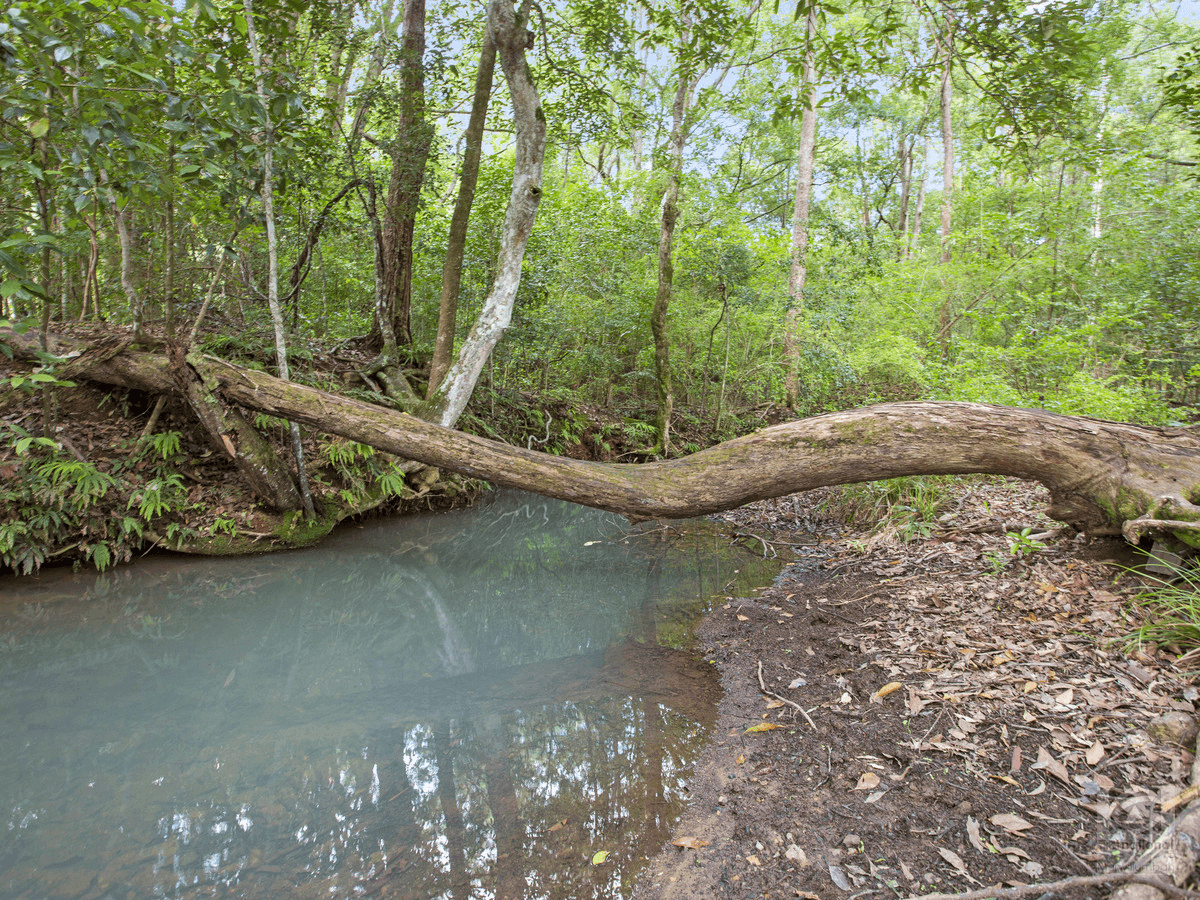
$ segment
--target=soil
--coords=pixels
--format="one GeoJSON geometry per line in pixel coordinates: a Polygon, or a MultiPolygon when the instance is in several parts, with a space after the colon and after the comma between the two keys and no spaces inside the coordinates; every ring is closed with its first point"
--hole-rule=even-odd
{"type": "MultiPolygon", "coordinates": [[[[1151,719],[1171,711],[1193,716],[1196,688],[1173,664],[1174,655],[1150,646],[1130,649],[1122,638],[1138,624],[1129,600],[1142,581],[1125,568],[1145,559],[1119,540],[1088,540],[1055,531],[1020,555],[1010,553],[1009,533],[1053,531],[1056,526],[1035,513],[1047,500],[1038,485],[989,478],[961,483],[935,534],[913,543],[856,533],[822,518],[819,492],[753,505],[725,516],[742,532],[761,534],[764,550],[795,556],[777,580],[754,597],[729,598],[701,624],[704,657],[720,668],[725,689],[715,739],[697,764],[688,811],[669,844],[644,872],[634,898],[887,897],[963,891],[996,884],[1023,885],[1111,871],[1134,863],[1174,816],[1160,811],[1189,781],[1194,735],[1177,738],[1187,746],[1147,735],[1151,719]],[[792,545],[787,533],[825,532],[820,545],[792,545]]],[[[1108,888],[1069,890],[1064,896],[1102,896],[1108,888]]]]}

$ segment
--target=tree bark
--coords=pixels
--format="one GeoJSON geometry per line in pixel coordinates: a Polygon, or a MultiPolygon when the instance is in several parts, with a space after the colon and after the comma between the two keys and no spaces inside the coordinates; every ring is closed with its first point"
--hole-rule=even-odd
{"type": "Polygon", "coordinates": [[[434,129],[425,120],[424,69],[426,0],[405,0],[403,11],[403,30],[401,40],[401,93],[396,133],[391,153],[392,169],[384,211],[383,302],[380,316],[390,316],[391,330],[398,343],[411,344],[411,289],[415,219],[434,129]]]}
{"type": "MultiPolygon", "coordinates": [[[[266,137],[263,160],[263,175],[261,189],[268,253],[268,303],[273,326],[277,368],[280,378],[286,381],[290,379],[285,332],[278,288],[278,247],[273,187],[273,158],[274,136],[270,110],[270,99],[266,84],[266,75],[258,42],[252,0],[244,0],[248,38],[251,50],[258,95],[262,104],[266,137]]],[[[290,420],[289,429],[303,507],[310,520],[316,517],[307,477],[302,442],[298,424],[290,420]]]]}
{"type": "Polygon", "coordinates": [[[817,6],[815,2],[810,5],[806,20],[806,34],[805,55],[801,94],[804,104],[797,164],[798,175],[793,215],[792,246],[789,280],[789,304],[785,324],[785,354],[787,365],[785,387],[788,409],[796,410],[799,399],[799,332],[803,316],[803,297],[806,279],[806,264],[809,239],[809,224],[815,155],[816,119],[815,53],[814,48],[817,19],[817,6]]]}
{"type": "MultiPolygon", "coordinates": [[[[654,359],[657,390],[656,435],[656,450],[664,456],[670,455],[670,427],[673,408],[673,388],[670,363],[670,340],[668,328],[668,316],[673,290],[673,248],[683,164],[683,153],[687,138],[687,117],[697,79],[689,68],[681,66],[677,88],[673,102],[668,167],[662,205],[656,298],[652,309],[650,323],[655,349],[654,359]]],[[[689,23],[685,17],[679,51],[681,57],[685,54],[689,38],[689,23]]]]}
{"type": "MultiPolygon", "coordinates": [[[[680,459],[638,465],[579,461],[515,447],[434,425],[412,416],[324,392],[210,357],[190,359],[206,385],[234,404],[305,424],[430,466],[638,518],[683,518],[734,508],[748,502],[829,485],[857,483],[916,474],[999,474],[1039,481],[1051,491],[1050,516],[1092,534],[1166,532],[1200,546],[1200,429],[1136,426],[1037,410],[951,402],[894,403],[828,414],[775,426],[680,459]]],[[[68,375],[159,393],[178,389],[166,358],[126,348],[117,353],[79,356],[68,375]]],[[[0,337],[25,359],[36,358],[37,338],[0,330],[0,337]]],[[[83,345],[54,341],[52,347],[60,354],[83,345]]]]}
{"type": "Polygon", "coordinates": [[[943,68],[940,95],[940,107],[943,150],[943,194],[941,212],[941,235],[942,251],[940,260],[942,264],[949,262],[951,257],[951,243],[954,161],[952,118],[952,82],[951,77],[953,61],[953,21],[947,12],[946,30],[940,41],[943,53],[943,68]]]}
{"type": "Polygon", "coordinates": [[[488,10],[488,34],[495,46],[506,78],[513,109],[515,136],[513,181],[503,229],[495,279],[478,318],[452,366],[437,390],[419,410],[423,418],[449,428],[454,425],[465,408],[492,350],[508,327],[520,282],[523,257],[536,217],[542,194],[543,165],[546,139],[546,122],[536,87],[526,59],[527,30],[530,2],[525,0],[517,11],[508,0],[490,0],[488,10]]]}
{"type": "Polygon", "coordinates": [[[438,324],[427,395],[433,397],[451,365],[457,322],[457,308],[469,221],[477,184],[484,128],[492,89],[496,52],[495,45],[485,27],[471,111],[465,134],[465,147],[458,193],[450,224],[443,275],[438,324]]]}

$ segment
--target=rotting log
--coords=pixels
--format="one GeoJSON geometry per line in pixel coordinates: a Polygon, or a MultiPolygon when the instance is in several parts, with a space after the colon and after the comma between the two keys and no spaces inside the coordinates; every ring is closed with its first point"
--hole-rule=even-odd
{"type": "Polygon", "coordinates": [[[302,508],[301,496],[293,481],[291,472],[272,446],[238,411],[227,406],[201,378],[187,360],[174,370],[190,408],[202,425],[216,451],[231,458],[251,491],[268,507],[282,512],[302,508]]]}
{"type": "MultiPolygon", "coordinates": [[[[905,475],[988,473],[1039,481],[1051,491],[1050,516],[1092,534],[1118,534],[1127,523],[1135,535],[1152,520],[1170,524],[1164,529],[1194,546],[1200,543],[1200,429],[1144,427],[1027,409],[954,402],[890,403],[787,422],[676,460],[637,464],[612,464],[566,459],[442,428],[407,415],[276,378],[211,357],[191,357],[202,378],[232,403],[290,420],[438,468],[638,518],[682,518],[733,508],[748,502],[828,485],[864,482],[905,475]]],[[[76,377],[160,392],[175,389],[169,364],[163,357],[127,349],[77,369],[76,377]]]]}

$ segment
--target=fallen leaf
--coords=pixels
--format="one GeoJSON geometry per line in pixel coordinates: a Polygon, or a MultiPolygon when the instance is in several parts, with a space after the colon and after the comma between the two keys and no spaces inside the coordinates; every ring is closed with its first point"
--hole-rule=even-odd
{"type": "Polygon", "coordinates": [[[846,892],[852,889],[852,885],[844,872],[839,866],[832,864],[827,864],[830,876],[835,885],[846,892]]]}
{"type": "Polygon", "coordinates": [[[1065,706],[1069,706],[1073,705],[1074,695],[1074,690],[1069,688],[1053,698],[1055,702],[1065,706]]]}
{"type": "Polygon", "coordinates": [[[1029,861],[1024,863],[1019,867],[1019,871],[1033,878],[1040,878],[1043,873],[1043,868],[1041,864],[1033,861],[1029,861]]]}
{"type": "Polygon", "coordinates": [[[969,841],[974,848],[981,853],[987,854],[987,850],[981,839],[979,823],[973,817],[967,816],[967,830],[969,841]]]}
{"type": "Polygon", "coordinates": [[[606,861],[609,855],[609,851],[603,850],[596,852],[591,859],[591,864],[594,866],[602,864],[606,861]]]}
{"type": "Polygon", "coordinates": [[[1010,858],[1014,857],[1029,859],[1029,855],[1019,847],[1012,846],[1010,847],[997,847],[996,852],[1001,855],[1009,857],[1011,862],[1016,860],[1010,858]]]}
{"type": "Polygon", "coordinates": [[[548,833],[552,833],[556,832],[564,827],[567,820],[565,819],[558,822],[553,825],[548,829],[548,833]]]}
{"type": "Polygon", "coordinates": [[[1102,744],[1098,740],[1085,752],[1085,759],[1088,765],[1094,766],[1102,759],[1105,754],[1105,750],[1102,744]]]}
{"type": "Polygon", "coordinates": [[[1010,766],[1010,772],[1014,774],[1020,771],[1022,760],[1022,754],[1019,746],[1014,746],[1010,766]]]}
{"type": "Polygon", "coordinates": [[[766,709],[774,709],[779,708],[785,706],[784,702],[777,700],[769,700],[766,704],[766,709]]]}
{"type": "Polygon", "coordinates": [[[910,685],[908,689],[908,694],[906,707],[909,715],[917,715],[928,705],[926,701],[922,700],[914,687],[910,685]]]}
{"type": "Polygon", "coordinates": [[[968,875],[964,862],[955,852],[945,848],[938,848],[938,851],[942,858],[949,863],[962,875],[968,875]]]}
{"type": "Polygon", "coordinates": [[[1069,774],[1064,764],[1052,757],[1045,747],[1040,747],[1037,762],[1030,767],[1033,769],[1044,769],[1066,784],[1070,784],[1069,774]]]}
{"type": "Polygon", "coordinates": [[[710,845],[709,841],[702,840],[689,836],[676,839],[670,843],[681,848],[697,850],[710,845]]]}
{"type": "Polygon", "coordinates": [[[748,863],[756,867],[761,867],[761,862],[756,855],[749,855],[745,857],[745,858],[748,863]]]}
{"type": "Polygon", "coordinates": [[[1017,815],[1011,813],[995,814],[989,820],[992,824],[1002,828],[1011,833],[1018,834],[1034,826],[1029,822],[1017,815]]]}
{"type": "Polygon", "coordinates": [[[783,726],[777,723],[763,722],[747,728],[744,733],[759,733],[782,728],[783,726]]]}
{"type": "Polygon", "coordinates": [[[853,790],[871,790],[877,787],[880,783],[880,778],[875,774],[871,772],[867,772],[862,774],[853,790]]]}
{"type": "Polygon", "coordinates": [[[1023,693],[1027,694],[1037,689],[1037,685],[1036,682],[1030,681],[1025,681],[1023,688],[1023,693]]]}
{"type": "Polygon", "coordinates": [[[787,846],[784,856],[788,859],[796,863],[799,867],[805,868],[811,864],[802,848],[794,844],[787,846]]]}
{"type": "Polygon", "coordinates": [[[746,616],[741,614],[737,614],[737,620],[745,622],[745,621],[749,621],[749,617],[746,616]]]}
{"type": "Polygon", "coordinates": [[[905,686],[900,682],[890,682],[880,688],[869,697],[871,703],[880,702],[883,698],[905,686]]]}

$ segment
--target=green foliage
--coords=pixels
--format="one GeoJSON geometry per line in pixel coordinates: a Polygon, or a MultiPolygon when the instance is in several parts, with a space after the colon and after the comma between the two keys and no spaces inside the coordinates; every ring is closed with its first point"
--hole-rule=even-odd
{"type": "Polygon", "coordinates": [[[318,474],[330,479],[344,502],[351,507],[357,505],[377,490],[384,499],[403,499],[413,494],[407,486],[405,475],[394,458],[387,454],[378,452],[371,446],[334,436],[322,438],[319,444],[320,463],[318,474]]]}
{"type": "Polygon", "coordinates": [[[842,486],[827,503],[827,509],[854,526],[870,525],[877,534],[893,535],[906,542],[929,537],[936,526],[936,520],[949,496],[949,486],[953,481],[953,476],[914,476],[842,486]]]}
{"type": "Polygon", "coordinates": [[[1172,649],[1182,657],[1179,661],[1183,668],[1191,670],[1200,667],[1197,657],[1200,653],[1200,571],[1192,564],[1173,568],[1170,574],[1163,577],[1144,575],[1152,585],[1136,594],[1134,604],[1144,622],[1139,628],[1124,637],[1126,651],[1138,649],[1149,643],[1172,649]]]}
{"type": "Polygon", "coordinates": [[[100,570],[126,559],[141,545],[146,528],[169,526],[168,518],[179,514],[187,503],[183,477],[171,468],[180,461],[180,435],[172,431],[141,440],[125,462],[108,473],[89,461],[80,460],[52,439],[32,435],[17,426],[0,425],[0,468],[10,472],[0,483],[0,565],[28,575],[52,557],[76,553],[100,570]]]}

